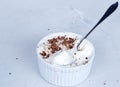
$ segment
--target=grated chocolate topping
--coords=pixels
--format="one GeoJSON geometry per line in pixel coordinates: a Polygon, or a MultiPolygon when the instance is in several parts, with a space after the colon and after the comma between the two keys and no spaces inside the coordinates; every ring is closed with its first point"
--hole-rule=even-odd
{"type": "Polygon", "coordinates": [[[64,36],[60,36],[52,38],[53,39],[48,39],[47,43],[48,41],[48,46],[47,50],[51,51],[48,53],[44,51],[40,52],[40,55],[44,57],[42,58],[47,58],[52,54],[56,53],[58,51],[62,50],[63,45],[66,49],[67,50],[71,49],[75,46],[74,45],[76,38],[67,37],[65,34],[64,36]],[[62,46],[62,47],[61,48],[61,46],[62,46]]]}

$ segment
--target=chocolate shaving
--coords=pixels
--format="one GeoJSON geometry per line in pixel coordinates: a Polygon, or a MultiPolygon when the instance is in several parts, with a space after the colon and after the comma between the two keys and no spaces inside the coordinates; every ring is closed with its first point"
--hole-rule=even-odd
{"type": "Polygon", "coordinates": [[[83,63],[84,65],[88,63],[88,61],[86,61],[83,63]]]}
{"type": "Polygon", "coordinates": [[[89,57],[84,58],[87,60],[88,58],[89,57]]]}
{"type": "Polygon", "coordinates": [[[45,51],[41,51],[43,52],[39,54],[43,55],[41,56],[46,56],[46,52],[45,51]]]}
{"type": "Polygon", "coordinates": [[[47,54],[46,57],[47,58],[51,55],[49,54],[47,54]]]}
{"type": "Polygon", "coordinates": [[[89,62],[87,61],[85,61],[85,64],[89,62]]]}
{"type": "Polygon", "coordinates": [[[50,53],[54,54],[55,53],[58,51],[62,50],[62,47],[61,49],[60,45],[64,46],[67,50],[72,49],[74,47],[74,43],[76,39],[77,38],[66,37],[66,35],[62,36],[60,36],[52,38],[53,39],[48,39],[48,43],[49,45],[47,49],[51,51],[50,52],[48,55],[45,51],[41,51],[43,52],[39,54],[41,55],[45,58],[48,58],[50,55],[50,53]]]}

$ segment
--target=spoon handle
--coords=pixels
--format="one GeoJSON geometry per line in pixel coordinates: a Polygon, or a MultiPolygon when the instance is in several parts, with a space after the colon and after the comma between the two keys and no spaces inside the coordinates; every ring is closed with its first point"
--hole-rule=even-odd
{"type": "Polygon", "coordinates": [[[81,43],[82,43],[84,39],[86,39],[93,30],[102,22],[104,21],[102,20],[104,20],[109,16],[116,10],[118,6],[118,2],[117,2],[113,4],[107,9],[107,10],[102,17],[92,29],[82,38],[80,42],[77,46],[77,49],[81,43]]]}

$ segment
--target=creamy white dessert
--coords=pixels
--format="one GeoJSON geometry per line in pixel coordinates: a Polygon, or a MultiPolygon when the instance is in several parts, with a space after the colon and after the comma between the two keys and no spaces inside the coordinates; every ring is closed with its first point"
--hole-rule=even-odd
{"type": "Polygon", "coordinates": [[[73,66],[71,67],[82,65],[84,65],[89,62],[90,59],[93,54],[94,49],[93,49],[92,45],[89,41],[85,40],[81,43],[81,46],[80,44],[78,51],[76,47],[79,42],[81,38],[75,34],[69,33],[71,34],[62,33],[59,35],[55,34],[48,37],[50,38],[45,38],[41,44],[39,44],[38,48],[37,48],[39,52],[39,53],[45,61],[51,64],[56,65],[60,65],[69,67],[73,66]]]}

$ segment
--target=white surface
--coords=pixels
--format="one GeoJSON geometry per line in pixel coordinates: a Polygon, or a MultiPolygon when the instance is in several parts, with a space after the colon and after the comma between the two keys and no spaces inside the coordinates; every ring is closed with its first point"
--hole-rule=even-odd
{"type": "MultiPolygon", "coordinates": [[[[0,87],[56,87],[52,85],[51,85],[42,79],[38,71],[37,61],[37,57],[35,49],[37,44],[40,39],[48,34],[59,31],[69,31],[77,33],[77,32],[83,35],[90,29],[92,28],[92,27],[98,20],[103,14],[110,4],[111,4],[116,0],[68,0],[33,0],[1,0],[0,3],[0,87]],[[77,14],[69,10],[73,10],[73,8],[76,8],[84,13],[80,13],[84,15],[90,20],[84,19],[84,20],[89,23],[92,25],[90,26],[83,26],[86,28],[80,29],[81,25],[79,22],[79,18],[76,18],[77,14]],[[9,75],[9,72],[13,74],[9,75]],[[76,19],[77,20],[71,21],[74,19],[76,19]],[[48,32],[48,28],[50,29],[48,32]],[[18,58],[17,60],[15,59],[18,58]]],[[[105,87],[120,87],[120,69],[118,68],[120,65],[120,45],[119,47],[120,42],[119,37],[120,39],[120,5],[119,7],[115,13],[101,24],[89,37],[88,39],[94,44],[96,52],[96,54],[94,62],[92,69],[92,71],[87,80],[83,83],[77,86],[78,87],[103,87],[104,82],[106,83],[105,87]]]]}

